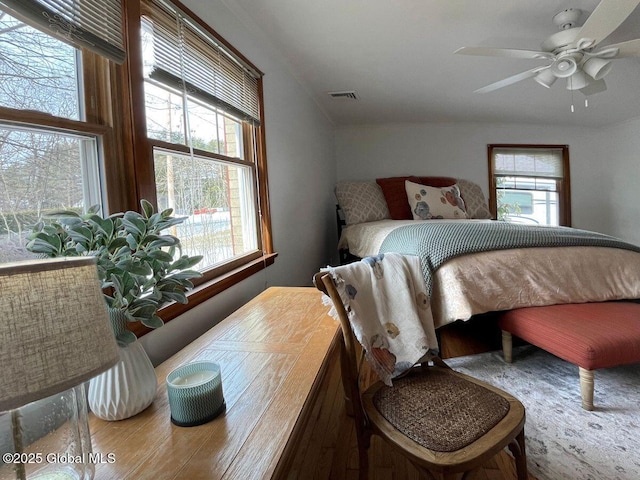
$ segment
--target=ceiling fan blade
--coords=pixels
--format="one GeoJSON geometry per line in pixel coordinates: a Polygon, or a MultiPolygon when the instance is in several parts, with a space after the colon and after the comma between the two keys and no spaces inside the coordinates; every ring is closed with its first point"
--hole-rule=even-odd
{"type": "Polygon", "coordinates": [[[554,55],[548,52],[533,51],[529,50],[483,47],[461,47],[454,52],[454,54],[503,57],[513,58],[534,59],[550,59],[554,58],[554,55]]]}
{"type": "Polygon", "coordinates": [[[640,57],[640,38],[615,44],[607,45],[605,50],[614,49],[612,48],[618,49],[618,53],[610,58],[635,57],[640,57]]]}
{"type": "Polygon", "coordinates": [[[586,21],[576,36],[577,40],[586,39],[592,41],[591,47],[598,44],[612,33],[633,11],[640,3],[640,0],[601,0],[601,1],[586,21]]]}
{"type": "Polygon", "coordinates": [[[600,79],[601,80],[593,81],[585,87],[579,90],[585,95],[588,96],[608,90],[607,89],[606,84],[604,80],[600,79]]]}
{"type": "Polygon", "coordinates": [[[539,67],[517,74],[499,81],[486,86],[474,91],[474,93],[486,93],[518,82],[535,76],[541,71],[546,69],[550,67],[539,67]]]}

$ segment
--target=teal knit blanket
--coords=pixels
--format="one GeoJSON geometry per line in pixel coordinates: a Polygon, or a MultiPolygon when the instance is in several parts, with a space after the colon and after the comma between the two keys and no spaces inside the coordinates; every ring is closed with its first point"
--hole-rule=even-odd
{"type": "Polygon", "coordinates": [[[594,232],[566,227],[534,226],[497,221],[493,222],[449,222],[426,221],[397,228],[386,237],[378,253],[395,252],[410,255],[416,255],[420,257],[427,290],[431,295],[432,289],[432,278],[436,270],[447,260],[467,254],[496,250],[535,247],[592,246],[618,248],[640,252],[640,246],[630,244],[611,236],[594,232]]]}

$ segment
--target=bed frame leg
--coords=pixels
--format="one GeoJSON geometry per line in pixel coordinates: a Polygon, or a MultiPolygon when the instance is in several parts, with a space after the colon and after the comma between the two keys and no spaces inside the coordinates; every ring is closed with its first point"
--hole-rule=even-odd
{"type": "Polygon", "coordinates": [[[582,404],[582,408],[591,412],[594,408],[593,402],[594,390],[594,371],[585,369],[579,366],[580,387],[581,389],[582,404]]]}
{"type": "Polygon", "coordinates": [[[504,361],[507,363],[512,363],[512,334],[506,331],[502,330],[502,345],[504,361]]]}

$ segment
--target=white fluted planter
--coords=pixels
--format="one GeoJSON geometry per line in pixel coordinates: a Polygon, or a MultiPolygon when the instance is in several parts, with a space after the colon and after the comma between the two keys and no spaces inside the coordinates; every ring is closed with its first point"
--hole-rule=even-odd
{"type": "MultiPolygon", "coordinates": [[[[102,419],[112,421],[125,419],[133,416],[147,408],[154,400],[157,388],[157,377],[152,364],[146,352],[138,340],[127,345],[119,347],[121,361],[112,368],[92,379],[89,384],[88,399],[91,411],[98,417],[102,419]]],[[[115,315],[111,314],[112,322],[116,333],[121,326],[116,324],[123,319],[114,319],[115,315]]]]}

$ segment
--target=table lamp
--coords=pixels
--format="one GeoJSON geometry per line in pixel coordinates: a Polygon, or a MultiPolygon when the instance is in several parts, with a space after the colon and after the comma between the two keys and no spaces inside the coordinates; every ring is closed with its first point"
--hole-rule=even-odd
{"type": "Polygon", "coordinates": [[[0,264],[0,271],[0,441],[0,478],[35,479],[93,479],[94,465],[99,459],[92,454],[85,393],[83,383],[119,362],[117,346],[109,320],[93,257],[62,258],[0,264]]]}

